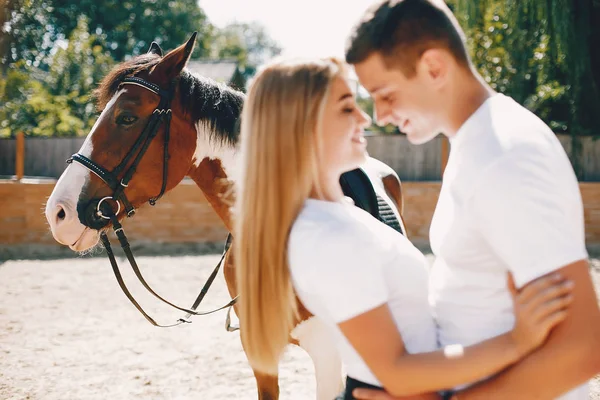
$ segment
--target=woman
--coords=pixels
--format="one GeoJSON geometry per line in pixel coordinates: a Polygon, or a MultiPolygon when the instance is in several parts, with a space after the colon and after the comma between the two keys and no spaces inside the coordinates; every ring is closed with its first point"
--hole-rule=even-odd
{"type": "Polygon", "coordinates": [[[241,300],[239,310],[242,340],[252,367],[266,373],[274,372],[297,319],[296,295],[308,310],[329,325],[337,338],[338,348],[348,375],[345,399],[352,399],[351,388],[367,385],[383,387],[392,394],[402,396],[431,392],[426,398],[438,398],[435,392],[484,378],[510,365],[541,344],[553,326],[563,319],[569,302],[569,286],[558,277],[545,279],[514,296],[516,324],[511,332],[469,347],[451,346],[437,351],[435,325],[428,306],[426,262],[423,255],[403,236],[351,204],[344,196],[339,183],[340,174],[359,166],[367,158],[363,130],[371,121],[357,106],[346,77],[345,65],[330,59],[309,61],[276,61],[260,70],[250,88],[242,115],[241,152],[243,169],[237,206],[236,245],[237,279],[241,300]]]}

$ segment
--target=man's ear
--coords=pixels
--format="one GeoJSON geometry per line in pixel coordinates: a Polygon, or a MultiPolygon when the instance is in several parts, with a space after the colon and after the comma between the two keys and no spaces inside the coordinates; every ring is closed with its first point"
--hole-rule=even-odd
{"type": "Polygon", "coordinates": [[[418,72],[424,74],[423,76],[436,86],[444,85],[447,79],[450,64],[453,60],[450,54],[443,49],[433,48],[434,49],[429,49],[424,52],[418,62],[417,68],[418,72]]]}
{"type": "Polygon", "coordinates": [[[194,47],[197,34],[197,32],[194,32],[188,41],[174,50],[168,53],[164,57],[153,69],[150,76],[155,76],[157,81],[166,83],[171,81],[178,76],[186,65],[190,57],[194,47]]]}

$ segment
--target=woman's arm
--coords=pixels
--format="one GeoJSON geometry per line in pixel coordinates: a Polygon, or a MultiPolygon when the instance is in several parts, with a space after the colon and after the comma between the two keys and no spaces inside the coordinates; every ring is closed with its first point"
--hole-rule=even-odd
{"type": "Polygon", "coordinates": [[[343,322],[338,325],[344,334],[388,392],[396,396],[405,396],[442,390],[479,380],[498,372],[517,361],[542,343],[552,328],[565,318],[566,313],[565,309],[572,299],[568,296],[573,286],[555,275],[541,278],[518,294],[512,289],[516,320],[514,329],[505,334],[465,348],[458,346],[451,346],[429,353],[407,354],[402,339],[387,305],[383,305],[343,322]]]}

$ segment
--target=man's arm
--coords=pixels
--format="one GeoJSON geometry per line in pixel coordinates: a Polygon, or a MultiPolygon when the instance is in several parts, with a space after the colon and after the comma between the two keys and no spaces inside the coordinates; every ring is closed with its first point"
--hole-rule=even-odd
{"type": "Polygon", "coordinates": [[[457,398],[461,400],[528,399],[553,399],[585,382],[600,372],[600,311],[590,275],[588,261],[582,260],[566,266],[559,270],[562,275],[574,282],[573,299],[567,318],[555,328],[544,345],[523,360],[492,379],[484,382],[458,393],[457,398]]]}
{"type": "Polygon", "coordinates": [[[339,328],[385,388],[392,394],[403,396],[448,389],[464,383],[478,381],[506,368],[540,345],[554,326],[565,318],[567,314],[564,310],[572,300],[570,296],[572,285],[557,274],[552,274],[533,283],[519,293],[514,292],[514,304],[517,323],[512,331],[464,348],[451,346],[442,350],[423,353],[405,354],[404,344],[387,304],[378,307],[345,321],[338,323],[339,328]]]}
{"type": "Polygon", "coordinates": [[[465,392],[464,397],[480,398],[551,399],[576,387],[600,372],[600,311],[590,275],[585,246],[583,209],[575,177],[564,160],[542,146],[516,148],[487,171],[486,180],[479,185],[473,196],[472,209],[476,216],[479,231],[494,252],[512,272],[518,285],[525,286],[535,278],[557,270],[574,282],[573,300],[567,319],[557,326],[545,344],[530,356],[493,379],[465,392]]]}
{"type": "MultiPolygon", "coordinates": [[[[600,311],[590,275],[588,261],[582,260],[560,268],[559,272],[566,278],[574,282],[573,299],[566,319],[555,328],[544,345],[517,364],[488,380],[457,393],[455,399],[462,400],[529,399],[553,399],[585,382],[600,372],[600,311]]],[[[358,389],[353,392],[357,399],[374,400],[405,400],[405,398],[395,397],[383,391],[364,389],[358,389]]]]}

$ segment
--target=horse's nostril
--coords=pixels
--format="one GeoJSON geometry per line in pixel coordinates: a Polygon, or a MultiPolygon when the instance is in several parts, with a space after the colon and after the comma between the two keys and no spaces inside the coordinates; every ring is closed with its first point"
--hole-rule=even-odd
{"type": "Polygon", "coordinates": [[[66,216],[66,214],[63,208],[60,208],[59,212],[58,212],[57,216],[59,220],[64,220],[66,216]]]}

